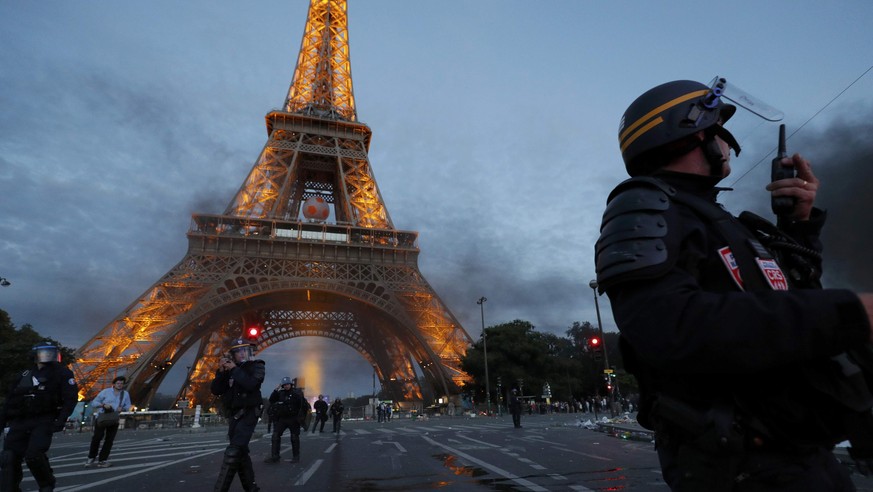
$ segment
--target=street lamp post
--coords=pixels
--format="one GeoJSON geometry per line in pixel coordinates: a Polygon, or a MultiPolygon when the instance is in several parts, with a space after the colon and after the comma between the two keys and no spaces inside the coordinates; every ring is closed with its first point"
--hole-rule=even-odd
{"type": "MultiPolygon", "coordinates": [[[[596,280],[591,280],[588,287],[592,288],[594,298],[597,317],[599,334],[601,342],[603,346],[604,364],[604,369],[610,369],[611,367],[608,360],[608,352],[603,332],[601,317],[597,292],[598,284],[596,280]]],[[[613,414],[614,397],[614,393],[610,388],[609,392],[610,406],[610,413],[613,414]]],[[[608,374],[604,371],[608,379],[609,386],[611,389],[611,381],[608,374]]]]}
{"type": "Polygon", "coordinates": [[[485,365],[486,399],[486,411],[490,416],[490,405],[491,403],[490,386],[488,370],[487,345],[487,338],[485,330],[484,317],[484,304],[488,299],[484,297],[477,299],[477,303],[480,307],[482,326],[483,348],[485,365]]]}

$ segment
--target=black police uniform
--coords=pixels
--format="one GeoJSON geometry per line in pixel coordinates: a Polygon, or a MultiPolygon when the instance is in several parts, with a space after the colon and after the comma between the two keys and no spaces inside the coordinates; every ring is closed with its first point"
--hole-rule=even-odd
{"type": "Polygon", "coordinates": [[[274,462],[278,461],[280,457],[280,450],[281,438],[287,428],[290,432],[290,437],[292,448],[293,463],[299,461],[300,451],[300,432],[302,423],[309,408],[301,390],[292,387],[288,390],[281,389],[273,391],[269,399],[271,406],[275,406],[275,420],[271,443],[271,457],[269,461],[274,462]]]}
{"type": "Polygon", "coordinates": [[[67,419],[74,409],[78,398],[78,388],[71,370],[57,362],[47,362],[41,368],[36,364],[29,369],[21,372],[19,377],[10,388],[3,411],[0,415],[0,431],[8,424],[10,430],[5,439],[0,460],[0,492],[18,491],[23,476],[21,462],[23,458],[42,492],[54,490],[55,478],[46,453],[50,447],[53,433],[63,430],[67,419]]]}
{"type": "MultiPolygon", "coordinates": [[[[846,436],[835,412],[842,404],[808,383],[818,369],[818,379],[834,379],[830,358],[869,341],[869,324],[863,307],[854,293],[838,289],[816,290],[821,258],[786,255],[780,266],[751,231],[716,203],[718,178],[663,172],[653,178],[633,178],[619,185],[610,196],[596,250],[598,285],[610,298],[626,366],[637,378],[642,389],[638,422],[656,432],[656,441],[665,479],[674,490],[854,490],[850,480],[829,451],[846,436]]],[[[783,232],[804,252],[820,251],[819,233],[826,217],[815,208],[809,221],[788,224],[783,232]]],[[[861,408],[869,403],[863,395],[853,401],[861,408]]]]}
{"type": "Polygon", "coordinates": [[[513,391],[510,396],[509,406],[510,408],[510,412],[512,416],[513,424],[515,428],[521,428],[522,399],[518,395],[516,391],[513,391]]]}
{"type": "Polygon", "coordinates": [[[255,482],[255,478],[249,451],[249,443],[259,419],[262,400],[260,389],[265,377],[265,363],[261,360],[241,362],[230,371],[218,370],[211,384],[211,393],[220,396],[229,425],[228,434],[230,442],[225,451],[223,463],[216,486],[215,491],[227,491],[232,483],[234,476],[238,471],[243,490],[254,491],[260,490],[255,482]]]}
{"type": "Polygon", "coordinates": [[[337,399],[330,405],[329,410],[329,414],[331,415],[333,424],[333,433],[339,433],[341,428],[341,422],[343,415],[344,411],[344,407],[340,400],[337,399]]]}
{"type": "Polygon", "coordinates": [[[315,413],[316,413],[312,429],[313,434],[315,431],[320,422],[320,427],[319,431],[324,433],[324,426],[328,419],[328,406],[327,402],[322,399],[318,399],[314,404],[315,413]]]}

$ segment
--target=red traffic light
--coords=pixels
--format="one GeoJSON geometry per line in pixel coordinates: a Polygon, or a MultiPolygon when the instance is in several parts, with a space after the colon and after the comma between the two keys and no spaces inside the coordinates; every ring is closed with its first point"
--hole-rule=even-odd
{"type": "Polygon", "coordinates": [[[245,334],[247,338],[252,339],[257,339],[259,336],[261,331],[259,327],[255,326],[248,327],[245,334]]]}
{"type": "Polygon", "coordinates": [[[592,338],[591,338],[589,342],[591,346],[598,346],[600,343],[600,339],[596,337],[592,338]]]}

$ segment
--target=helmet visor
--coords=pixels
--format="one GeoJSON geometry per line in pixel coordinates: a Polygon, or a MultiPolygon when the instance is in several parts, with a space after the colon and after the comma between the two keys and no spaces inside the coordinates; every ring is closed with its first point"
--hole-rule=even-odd
{"type": "Polygon", "coordinates": [[[37,347],[35,351],[35,359],[37,363],[61,362],[60,351],[55,347],[47,346],[49,347],[37,347]]]}
{"type": "MultiPolygon", "coordinates": [[[[774,122],[781,121],[784,117],[784,113],[776,108],[768,104],[740,88],[735,84],[717,76],[716,76],[710,84],[711,90],[718,93],[719,96],[729,100],[739,106],[768,121],[774,122]]],[[[724,122],[728,119],[724,117],[724,122]]]]}
{"type": "Polygon", "coordinates": [[[254,360],[254,351],[252,346],[247,344],[248,345],[244,345],[236,346],[231,348],[230,353],[233,358],[235,363],[239,363],[246,362],[254,360]]]}

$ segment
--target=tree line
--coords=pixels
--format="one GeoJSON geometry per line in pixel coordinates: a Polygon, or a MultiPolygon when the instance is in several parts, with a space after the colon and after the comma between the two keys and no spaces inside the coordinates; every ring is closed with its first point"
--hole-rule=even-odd
{"type": "MultiPolygon", "coordinates": [[[[510,389],[519,389],[522,395],[542,401],[546,383],[550,390],[552,401],[571,401],[597,395],[605,396],[607,392],[604,361],[595,359],[595,355],[588,347],[587,341],[600,335],[600,331],[589,322],[574,322],[566,331],[565,338],[551,333],[538,332],[529,321],[516,320],[485,328],[485,340],[480,336],[468,350],[461,364],[462,369],[473,378],[473,382],[464,387],[464,392],[478,404],[486,402],[485,365],[485,353],[487,345],[488,372],[492,404],[496,404],[502,397],[504,402],[510,389]]],[[[634,377],[624,371],[623,361],[619,350],[617,333],[603,333],[603,346],[610,365],[615,375],[612,383],[623,396],[638,392],[638,385],[634,377]]]]}

